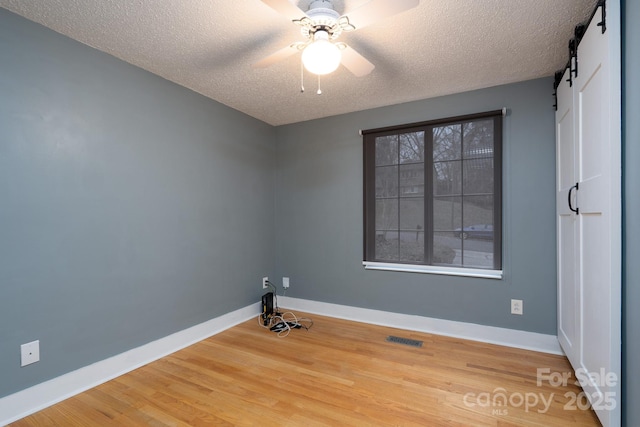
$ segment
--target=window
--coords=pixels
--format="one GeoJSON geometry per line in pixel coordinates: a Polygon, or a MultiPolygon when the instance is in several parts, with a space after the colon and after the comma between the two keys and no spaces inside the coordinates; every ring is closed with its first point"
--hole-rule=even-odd
{"type": "Polygon", "coordinates": [[[368,268],[382,264],[398,266],[394,269],[407,270],[407,266],[430,266],[435,268],[419,268],[415,271],[430,271],[455,274],[475,275],[470,270],[487,273],[488,277],[501,277],[489,272],[502,269],[501,260],[502,243],[501,234],[501,186],[502,110],[492,112],[394,127],[364,131],[364,263],[368,268]]]}

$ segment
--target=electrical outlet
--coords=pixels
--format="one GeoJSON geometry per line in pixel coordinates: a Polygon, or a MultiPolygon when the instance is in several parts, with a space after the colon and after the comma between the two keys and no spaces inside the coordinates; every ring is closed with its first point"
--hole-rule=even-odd
{"type": "Polygon", "coordinates": [[[21,352],[21,368],[28,365],[39,361],[40,359],[39,340],[37,340],[32,342],[24,344],[20,346],[21,352]]]}
{"type": "Polygon", "coordinates": [[[268,288],[268,281],[269,281],[268,277],[263,277],[262,280],[262,288],[264,289],[268,288]]]}
{"type": "Polygon", "coordinates": [[[289,277],[283,277],[282,280],[282,285],[284,289],[288,289],[290,284],[289,277]]]}
{"type": "Polygon", "coordinates": [[[523,313],[523,300],[512,299],[511,302],[511,314],[520,315],[524,314],[523,313]]]}

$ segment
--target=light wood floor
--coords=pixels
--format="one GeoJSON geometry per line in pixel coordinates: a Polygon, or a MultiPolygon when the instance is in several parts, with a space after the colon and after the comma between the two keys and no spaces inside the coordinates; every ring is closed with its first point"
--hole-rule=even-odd
{"type": "Polygon", "coordinates": [[[358,426],[379,425],[414,426],[599,426],[593,411],[572,409],[571,396],[576,396],[582,391],[570,381],[567,387],[552,387],[547,380],[537,386],[537,368],[550,368],[551,373],[573,372],[564,357],[370,325],[309,314],[315,323],[310,330],[293,330],[287,338],[278,338],[275,333],[259,327],[256,318],[21,420],[11,426],[198,426],[231,425],[298,426],[358,426]],[[421,348],[386,342],[388,334],[424,341],[421,348]],[[506,397],[506,405],[499,406],[501,396],[506,397]],[[548,409],[541,399],[551,402],[548,409]]]}

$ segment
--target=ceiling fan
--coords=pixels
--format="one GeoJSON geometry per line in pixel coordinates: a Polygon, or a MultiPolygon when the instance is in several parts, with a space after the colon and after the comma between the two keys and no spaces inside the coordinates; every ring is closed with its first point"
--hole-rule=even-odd
{"type": "Polygon", "coordinates": [[[302,52],[302,63],[307,70],[319,76],[333,72],[341,64],[358,77],[365,76],[373,70],[375,66],[355,50],[344,43],[335,41],[343,32],[353,31],[374,23],[395,14],[414,8],[419,4],[419,0],[371,0],[345,15],[341,15],[334,10],[332,0],[312,0],[306,13],[288,0],[260,0],[264,3],[285,16],[295,24],[299,25],[305,41],[295,42],[279,50],[253,65],[259,68],[267,67],[296,53],[302,52]]]}

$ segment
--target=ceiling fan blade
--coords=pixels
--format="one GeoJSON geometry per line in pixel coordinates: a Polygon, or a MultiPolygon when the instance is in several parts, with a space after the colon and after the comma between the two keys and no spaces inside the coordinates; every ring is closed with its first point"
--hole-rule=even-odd
{"type": "Polygon", "coordinates": [[[300,9],[296,6],[287,0],[262,0],[262,2],[269,6],[276,11],[284,15],[292,21],[301,19],[306,16],[305,12],[300,9]]]}
{"type": "Polygon", "coordinates": [[[264,68],[289,57],[300,51],[296,43],[293,44],[279,50],[257,62],[253,64],[253,68],[264,68]]]}
{"type": "Polygon", "coordinates": [[[344,66],[356,76],[361,77],[369,74],[375,67],[374,65],[361,55],[355,50],[347,45],[346,44],[342,52],[342,57],[341,62],[343,66],[344,66]]]}
{"type": "Polygon", "coordinates": [[[418,6],[420,0],[395,0],[391,1],[387,0],[372,0],[345,15],[347,16],[350,24],[357,29],[361,28],[393,15],[400,13],[418,6]]]}

